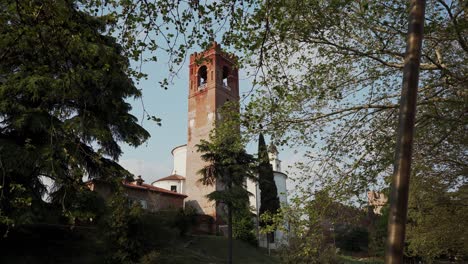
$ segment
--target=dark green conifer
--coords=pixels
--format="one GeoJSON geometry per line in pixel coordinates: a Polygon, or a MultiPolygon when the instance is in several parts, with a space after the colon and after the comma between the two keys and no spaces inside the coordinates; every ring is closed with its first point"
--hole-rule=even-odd
{"type": "Polygon", "coordinates": [[[115,38],[106,35],[107,21],[105,17],[94,17],[79,9],[77,1],[7,1],[0,4],[0,70],[0,223],[11,226],[34,221],[38,215],[37,210],[43,202],[41,198],[45,191],[44,177],[51,179],[56,186],[63,191],[62,197],[53,201],[59,201],[68,216],[66,201],[83,189],[83,178],[114,178],[130,175],[116,161],[122,152],[119,143],[126,143],[133,146],[139,146],[149,137],[149,133],[139,125],[136,117],[130,114],[131,106],[125,99],[141,96],[130,75],[129,62],[115,38]]]}
{"type": "MultiPolygon", "coordinates": [[[[258,155],[259,162],[258,171],[259,179],[258,177],[261,200],[260,198],[261,202],[259,213],[261,215],[267,212],[274,214],[277,213],[278,209],[280,208],[280,204],[277,192],[277,188],[274,179],[273,169],[270,163],[268,153],[267,147],[265,143],[264,137],[261,132],[259,136],[258,155]]],[[[260,226],[264,226],[270,223],[260,222],[260,226]]],[[[271,233],[268,237],[268,241],[272,241],[272,236],[271,233]]]]}

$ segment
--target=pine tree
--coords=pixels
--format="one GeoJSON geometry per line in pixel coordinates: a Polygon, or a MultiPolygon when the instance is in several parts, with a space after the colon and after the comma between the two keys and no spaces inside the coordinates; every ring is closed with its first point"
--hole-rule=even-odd
{"type": "MultiPolygon", "coordinates": [[[[259,163],[258,168],[260,196],[261,198],[259,214],[260,216],[265,213],[269,213],[273,214],[277,213],[278,209],[280,208],[280,204],[277,192],[277,188],[274,179],[273,169],[270,163],[268,153],[267,147],[265,143],[264,137],[262,133],[260,133],[259,138],[258,153],[258,157],[259,163]]],[[[268,243],[272,242],[273,235],[271,232],[267,237],[268,243]]],[[[260,226],[264,226],[270,223],[260,222],[260,226]]]]}
{"type": "MultiPolygon", "coordinates": [[[[27,0],[23,1],[3,1],[0,5],[0,191],[0,224],[14,225],[34,221],[45,190],[42,177],[50,178],[63,192],[62,202],[68,198],[67,194],[83,191],[83,177],[109,179],[130,175],[116,161],[122,152],[119,146],[120,141],[136,147],[141,144],[150,136],[137,122],[137,118],[130,114],[131,106],[125,100],[130,97],[140,97],[140,93],[129,76],[129,64],[115,38],[105,35],[107,21],[105,17],[94,17],[80,10],[76,1],[37,1],[27,0]]],[[[67,207],[62,204],[65,212],[67,207]]]]}

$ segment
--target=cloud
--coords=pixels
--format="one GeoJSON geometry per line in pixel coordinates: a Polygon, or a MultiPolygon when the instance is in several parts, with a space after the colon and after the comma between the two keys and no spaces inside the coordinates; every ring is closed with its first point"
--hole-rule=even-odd
{"type": "Polygon", "coordinates": [[[166,163],[158,162],[153,160],[133,159],[123,159],[119,161],[119,164],[132,173],[136,176],[141,175],[145,182],[149,184],[154,181],[158,179],[169,175],[172,169],[165,164],[166,163]]]}

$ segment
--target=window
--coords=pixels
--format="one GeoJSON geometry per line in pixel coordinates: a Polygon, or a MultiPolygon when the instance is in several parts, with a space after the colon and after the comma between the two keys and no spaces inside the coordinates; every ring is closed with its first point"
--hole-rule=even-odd
{"type": "Polygon", "coordinates": [[[207,67],[205,66],[201,66],[198,71],[198,90],[201,90],[205,88],[206,87],[207,79],[207,67]]]}
{"type": "Polygon", "coordinates": [[[170,189],[172,190],[170,191],[177,192],[177,186],[175,185],[171,185],[170,189]]]}
{"type": "Polygon", "coordinates": [[[224,88],[229,89],[230,89],[228,81],[229,72],[229,68],[226,66],[223,67],[222,78],[222,84],[224,88]]]}
{"type": "Polygon", "coordinates": [[[141,205],[143,209],[147,209],[148,208],[147,203],[147,201],[145,200],[140,200],[140,205],[141,205]]]}
{"type": "Polygon", "coordinates": [[[134,204],[134,200],[130,198],[127,199],[128,205],[130,207],[132,207],[134,204]]]}

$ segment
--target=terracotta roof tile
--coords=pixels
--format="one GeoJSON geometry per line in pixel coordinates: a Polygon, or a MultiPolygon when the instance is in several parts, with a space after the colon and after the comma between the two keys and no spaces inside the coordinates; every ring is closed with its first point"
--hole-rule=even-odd
{"type": "Polygon", "coordinates": [[[185,177],[175,174],[171,175],[157,180],[154,182],[157,182],[167,180],[185,180],[185,177]]]}
{"type": "Polygon", "coordinates": [[[188,196],[183,194],[161,188],[147,184],[138,185],[123,181],[123,185],[126,187],[137,189],[153,191],[167,194],[179,196],[184,197],[184,198],[188,196]]]}

